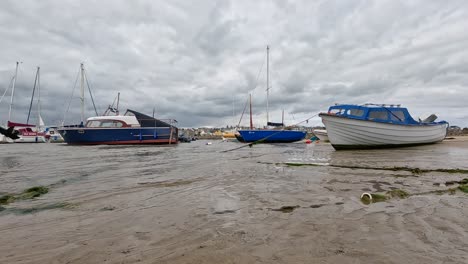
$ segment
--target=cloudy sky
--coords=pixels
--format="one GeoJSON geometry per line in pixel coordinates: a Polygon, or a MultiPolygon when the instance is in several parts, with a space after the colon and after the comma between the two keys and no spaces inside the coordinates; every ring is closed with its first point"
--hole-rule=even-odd
{"type": "MultiPolygon", "coordinates": [[[[261,127],[266,121],[266,45],[270,45],[270,120],[280,121],[283,108],[287,124],[294,124],[325,110],[333,103],[374,103],[403,104],[416,117],[435,113],[453,125],[468,126],[468,1],[427,1],[368,0],[278,1],[202,1],[169,0],[165,1],[40,1],[0,1],[0,97],[5,92],[14,73],[15,61],[21,61],[16,88],[13,119],[19,122],[25,122],[37,65],[41,67],[41,95],[42,115],[47,124],[58,124],[66,115],[66,124],[79,121],[79,100],[77,91],[71,96],[80,63],[84,63],[99,112],[103,112],[114,99],[117,92],[121,92],[121,108],[129,108],[151,114],[155,107],[157,117],[178,119],[180,127],[233,125],[238,122],[249,92],[253,93],[254,123],[261,127]],[[65,115],[70,97],[71,101],[70,111],[65,115]]],[[[3,125],[8,116],[9,92],[0,104],[0,120],[3,125]]],[[[92,104],[87,96],[87,116],[93,115],[92,104]]],[[[308,126],[319,125],[322,121],[317,117],[310,120],[308,126]]]]}

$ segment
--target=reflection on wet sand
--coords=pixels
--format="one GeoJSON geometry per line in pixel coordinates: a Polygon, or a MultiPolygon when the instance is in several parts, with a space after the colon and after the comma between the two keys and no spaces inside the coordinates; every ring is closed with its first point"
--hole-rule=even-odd
{"type": "Polygon", "coordinates": [[[33,186],[48,186],[49,192],[32,200],[21,200],[5,205],[0,212],[0,263],[277,263],[468,263],[468,208],[466,204],[468,195],[458,188],[468,176],[465,172],[468,141],[460,140],[431,145],[401,149],[335,152],[329,144],[293,144],[259,145],[230,152],[220,152],[240,145],[232,142],[214,143],[209,146],[200,141],[169,148],[141,147],[134,148],[90,147],[67,148],[56,144],[45,144],[38,149],[34,146],[6,146],[0,150],[0,164],[13,164],[4,153],[15,151],[14,169],[2,169],[0,195],[19,192],[33,186]],[[390,199],[366,205],[360,200],[363,192],[387,195],[390,199]],[[292,166],[287,164],[317,164],[321,166],[292,166]],[[451,188],[458,189],[453,192],[444,192],[451,188]],[[38,155],[45,152],[54,156],[38,155]]]}

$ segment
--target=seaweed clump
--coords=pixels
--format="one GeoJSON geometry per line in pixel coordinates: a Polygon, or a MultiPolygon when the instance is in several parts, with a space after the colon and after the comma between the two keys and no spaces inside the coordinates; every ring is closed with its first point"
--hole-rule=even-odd
{"type": "Polygon", "coordinates": [[[47,187],[43,186],[37,186],[35,187],[34,187],[27,189],[20,194],[19,197],[21,199],[32,199],[40,196],[44,194],[48,193],[49,189],[47,187]]]}
{"type": "Polygon", "coordinates": [[[382,194],[374,193],[368,194],[366,193],[361,196],[361,202],[362,202],[367,205],[371,203],[383,202],[392,198],[398,198],[403,199],[409,197],[410,195],[409,193],[403,190],[398,189],[394,189],[394,190],[387,191],[386,194],[382,194]]]}
{"type": "Polygon", "coordinates": [[[387,200],[388,198],[386,195],[382,194],[374,193],[370,193],[371,196],[367,195],[363,195],[361,196],[361,200],[363,203],[367,205],[371,203],[382,202],[387,200]]]}
{"type": "Polygon", "coordinates": [[[20,214],[20,215],[25,214],[29,214],[36,213],[47,210],[58,209],[72,209],[76,207],[78,205],[66,202],[61,202],[59,203],[49,204],[26,208],[12,208],[8,209],[11,213],[20,214]]]}
{"type": "Polygon", "coordinates": [[[283,206],[279,208],[275,209],[270,209],[273,211],[279,211],[283,213],[290,213],[294,211],[295,209],[301,207],[298,205],[294,206],[283,206]]]}
{"type": "Polygon", "coordinates": [[[286,166],[293,167],[309,166],[320,166],[322,165],[311,163],[301,163],[300,163],[287,162],[282,164],[285,164],[286,166]]]}
{"type": "Polygon", "coordinates": [[[0,205],[6,205],[14,201],[15,199],[15,197],[11,195],[4,195],[0,197],[0,205]]]}
{"type": "Polygon", "coordinates": [[[405,191],[400,189],[393,189],[395,190],[391,190],[387,192],[388,195],[392,197],[395,197],[403,199],[403,198],[407,198],[409,195],[410,194],[405,191]]]}
{"type": "Polygon", "coordinates": [[[463,192],[466,193],[468,193],[468,184],[464,184],[459,186],[458,185],[458,189],[463,192]]]}
{"type": "Polygon", "coordinates": [[[32,187],[23,191],[22,193],[18,194],[7,194],[0,197],[0,205],[7,205],[17,200],[23,200],[32,199],[40,196],[44,194],[48,193],[49,189],[48,187],[42,186],[35,186],[37,187],[32,187]]]}

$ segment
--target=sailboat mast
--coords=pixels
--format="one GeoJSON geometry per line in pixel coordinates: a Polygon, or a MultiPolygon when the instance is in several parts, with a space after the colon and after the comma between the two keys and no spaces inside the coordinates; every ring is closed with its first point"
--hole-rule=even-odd
{"type": "Polygon", "coordinates": [[[120,92],[118,92],[117,102],[116,109],[116,115],[119,115],[119,104],[120,96],[120,92]]]}
{"type": "Polygon", "coordinates": [[[28,113],[28,115],[27,119],[26,124],[29,124],[30,115],[31,113],[32,107],[34,100],[35,91],[38,83],[39,68],[38,66],[38,70],[36,72],[35,80],[34,82],[32,94],[31,98],[30,105],[28,113]]]}
{"type": "Polygon", "coordinates": [[[81,92],[80,96],[81,104],[81,124],[84,124],[84,66],[82,62],[80,66],[81,70],[81,80],[80,84],[81,92]]]}
{"type": "Polygon", "coordinates": [[[267,94],[266,102],[267,118],[267,125],[268,127],[269,119],[269,87],[270,89],[269,84],[269,47],[267,44],[267,86],[266,90],[267,94]]]}
{"type": "Polygon", "coordinates": [[[37,126],[37,131],[38,133],[41,125],[41,114],[40,93],[40,67],[37,67],[37,95],[38,99],[37,106],[38,115],[37,126]]]}
{"type": "Polygon", "coordinates": [[[282,123],[281,123],[284,128],[284,108],[282,111],[282,123]]]}
{"type": "Polygon", "coordinates": [[[16,66],[15,73],[12,86],[12,90],[11,94],[9,110],[8,119],[9,122],[11,119],[11,115],[13,103],[14,94],[15,90],[15,86],[18,72],[19,62],[16,62],[16,66]]]}
{"type": "Polygon", "coordinates": [[[235,113],[235,98],[233,94],[232,101],[232,112],[233,122],[234,124],[236,120],[235,113]]]}
{"type": "Polygon", "coordinates": [[[250,98],[249,102],[250,100],[250,128],[252,131],[253,127],[252,112],[252,98],[251,94],[249,94],[250,98]]]}

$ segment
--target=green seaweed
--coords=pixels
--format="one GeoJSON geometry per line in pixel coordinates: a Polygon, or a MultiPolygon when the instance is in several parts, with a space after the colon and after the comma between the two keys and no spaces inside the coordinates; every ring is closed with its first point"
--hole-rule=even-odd
{"type": "Polygon", "coordinates": [[[428,172],[433,171],[440,172],[451,173],[456,174],[454,173],[463,174],[468,174],[468,169],[461,169],[458,168],[454,169],[439,169],[431,170],[427,170],[428,172]]]}
{"type": "Polygon", "coordinates": [[[50,204],[27,208],[9,208],[8,211],[12,213],[19,214],[26,214],[35,213],[47,210],[58,209],[72,209],[76,207],[78,205],[66,202],[60,202],[58,203],[50,204]]]}
{"type": "Polygon", "coordinates": [[[112,206],[107,206],[102,208],[101,207],[100,211],[112,211],[116,209],[116,207],[112,206]]]}
{"type": "Polygon", "coordinates": [[[13,202],[17,200],[26,200],[35,198],[47,193],[49,191],[48,187],[42,186],[36,186],[25,190],[22,193],[18,194],[12,194],[4,195],[0,197],[0,204],[2,205],[6,205],[13,202]]]}
{"type": "Polygon", "coordinates": [[[464,184],[459,186],[458,185],[458,189],[463,192],[466,193],[468,193],[468,184],[464,184]]]}
{"type": "Polygon", "coordinates": [[[283,206],[279,208],[275,209],[270,209],[273,211],[279,211],[283,213],[290,213],[294,211],[295,209],[301,207],[298,205],[294,206],[283,206]]]}
{"type": "Polygon", "coordinates": [[[286,165],[292,167],[308,166],[320,166],[322,165],[310,163],[283,163],[286,165]]]}
{"type": "Polygon", "coordinates": [[[371,192],[372,200],[369,196],[365,195],[361,197],[361,201],[365,204],[367,205],[371,203],[383,202],[391,198],[406,198],[410,196],[410,194],[403,190],[397,189],[393,190],[391,190],[386,192],[386,194],[372,193],[371,192]]]}
{"type": "Polygon", "coordinates": [[[386,201],[388,198],[387,196],[383,194],[373,193],[371,194],[372,198],[372,199],[366,195],[361,197],[361,201],[365,204],[367,205],[371,203],[374,203],[386,201]]]}
{"type": "MultiPolygon", "coordinates": [[[[453,169],[447,169],[443,168],[435,169],[422,169],[417,167],[413,168],[409,167],[365,167],[361,166],[341,165],[326,164],[308,163],[297,163],[288,162],[284,163],[276,163],[277,166],[282,164],[288,166],[294,167],[305,166],[325,166],[327,165],[331,167],[341,168],[356,169],[384,170],[387,171],[406,171],[410,172],[415,175],[431,172],[440,172],[454,174],[468,174],[468,169],[461,169],[457,168],[453,169]]],[[[468,184],[468,179],[465,179],[467,182],[468,184]]]]}
{"type": "Polygon", "coordinates": [[[19,199],[32,199],[40,196],[44,194],[48,193],[49,190],[48,187],[42,186],[37,186],[25,190],[24,192],[19,195],[18,196],[19,199]]]}
{"type": "Polygon", "coordinates": [[[372,198],[373,202],[382,202],[388,199],[389,198],[385,195],[381,194],[374,193],[376,194],[372,194],[372,198]]]}
{"type": "Polygon", "coordinates": [[[11,195],[4,195],[0,197],[0,205],[6,205],[10,203],[15,201],[15,197],[11,195]]]}
{"type": "Polygon", "coordinates": [[[409,193],[406,192],[406,191],[398,189],[393,189],[395,190],[391,190],[387,192],[388,195],[393,198],[394,197],[402,198],[406,198],[409,197],[409,193]]]}

